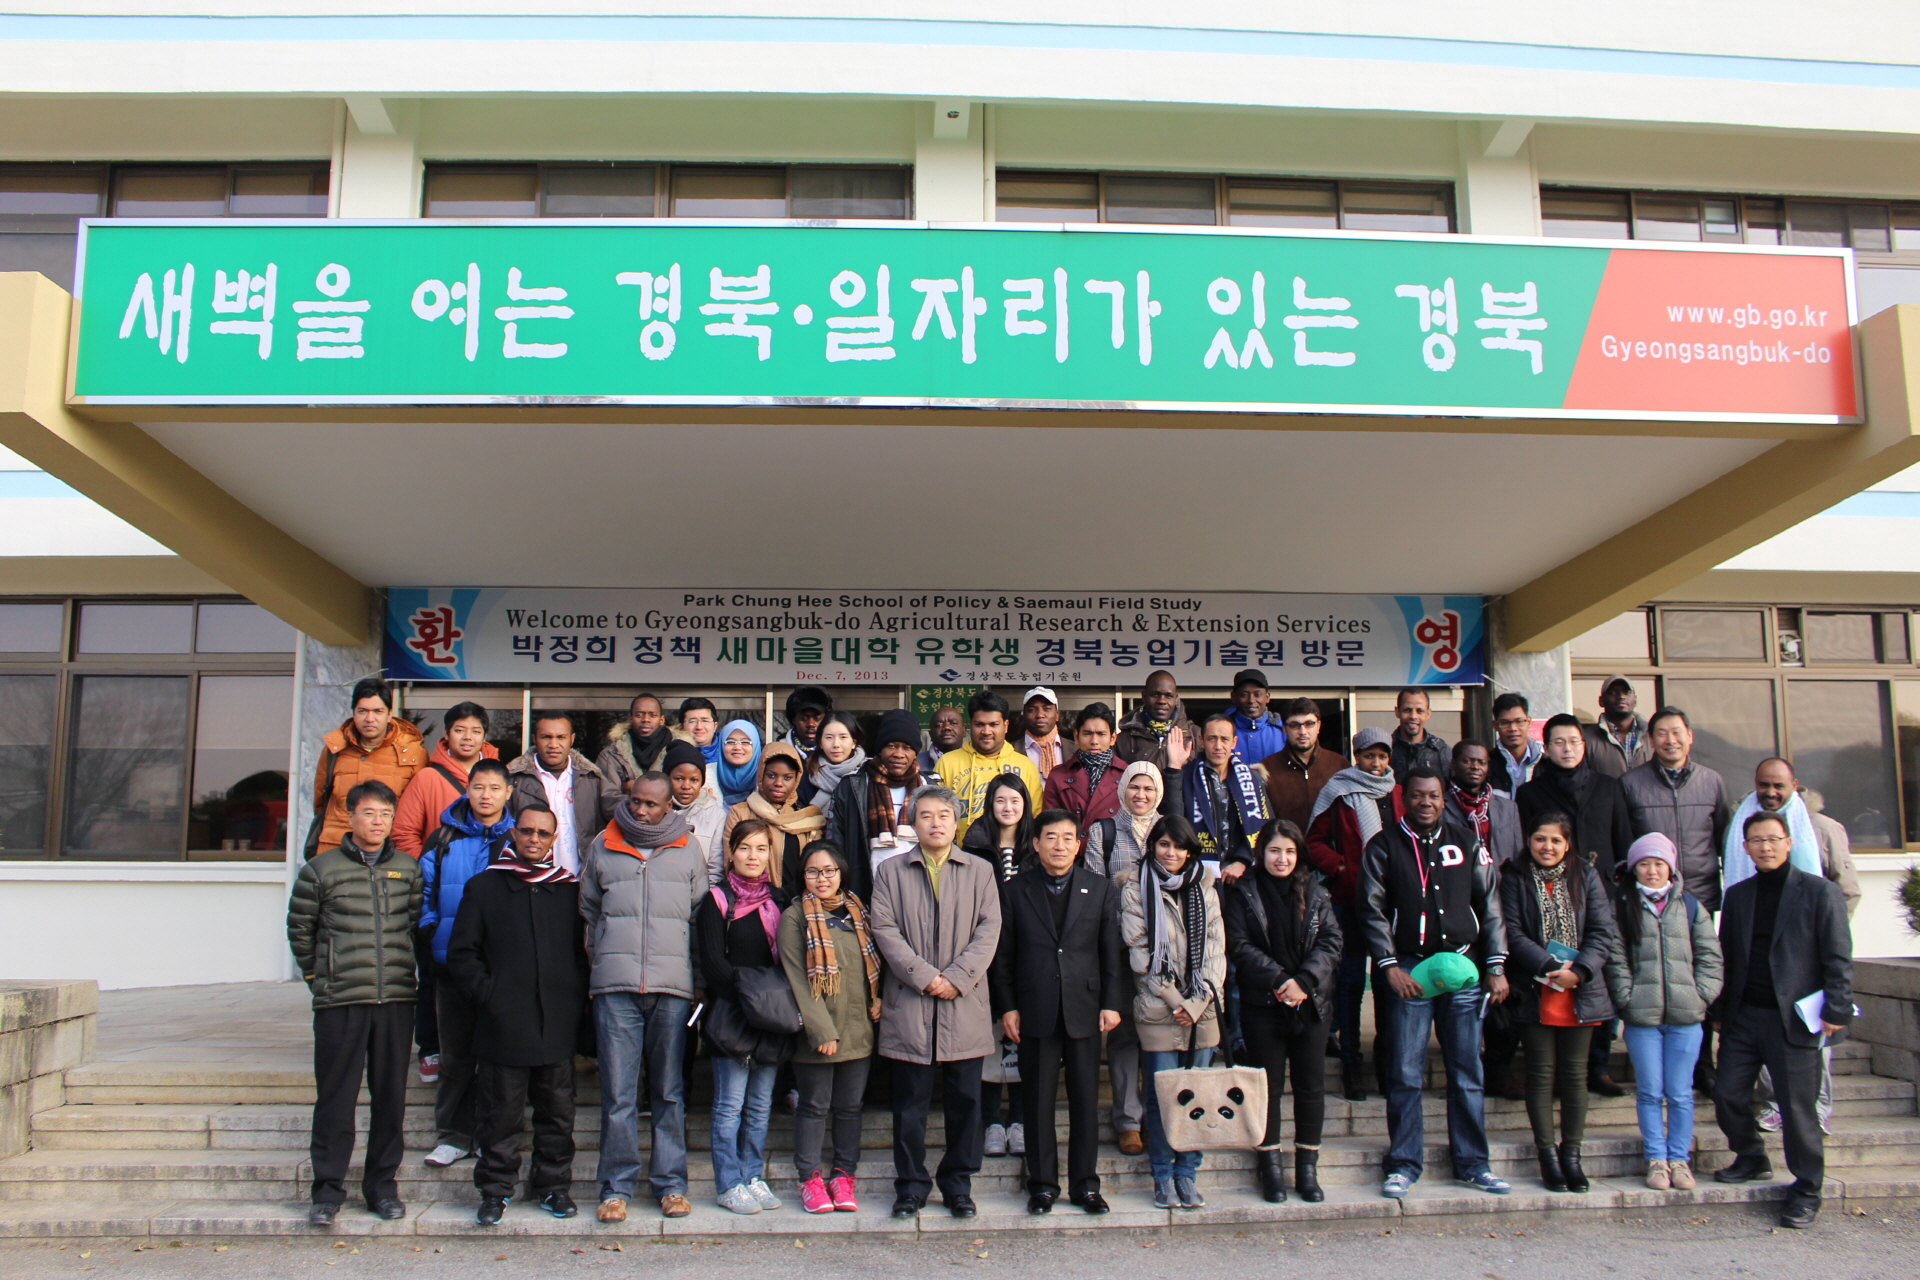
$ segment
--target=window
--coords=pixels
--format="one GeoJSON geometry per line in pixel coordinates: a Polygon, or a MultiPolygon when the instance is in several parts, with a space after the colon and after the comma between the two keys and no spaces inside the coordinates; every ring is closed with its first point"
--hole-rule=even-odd
{"type": "Polygon", "coordinates": [[[1625,660],[1642,664],[1650,660],[1647,614],[1644,610],[1634,610],[1607,621],[1570,641],[1570,655],[1576,659],[1625,660]]]}
{"type": "Polygon", "coordinates": [[[241,599],[0,601],[0,857],[281,859],[285,850],[294,630],[259,607],[241,599]]]}
{"type": "Polygon", "coordinates": [[[37,271],[71,291],[79,219],[107,215],[129,217],[238,217],[326,216],[330,173],[324,164],[232,166],[130,166],[38,164],[0,166],[0,271],[37,271]]]}
{"type": "Polygon", "coordinates": [[[1796,772],[1808,791],[1821,793],[1826,813],[1844,826],[1854,847],[1873,849],[1895,848],[1900,827],[1892,729],[1887,684],[1877,681],[1793,679],[1788,681],[1788,704],[1796,772]]]}
{"type": "MultiPolygon", "coordinates": [[[[1663,681],[1663,702],[1685,709],[1694,735],[1693,759],[1721,773],[1732,793],[1745,794],[1758,762],[1779,753],[1775,703],[1775,682],[1770,679],[1707,679],[1670,677],[1663,681]]],[[[1656,709],[1643,703],[1638,709],[1641,715],[1650,717],[1656,709]]]]}
{"type": "Polygon", "coordinates": [[[1546,236],[1708,243],[1786,244],[1816,247],[1849,247],[1863,253],[1920,251],[1920,205],[1718,194],[1612,191],[1545,188],[1540,191],[1543,231],[1546,236]]]}
{"type": "Polygon", "coordinates": [[[1701,610],[1668,609],[1660,611],[1661,645],[1660,654],[1662,661],[1766,661],[1763,615],[1759,610],[1701,610]]]}
{"type": "Polygon", "coordinates": [[[82,857],[178,856],[186,779],[186,756],[190,678],[185,676],[87,676],[76,677],[71,759],[67,790],[65,852],[82,857]]]}
{"type": "Polygon", "coordinates": [[[1174,225],[1206,225],[1447,233],[1453,229],[1451,184],[1376,183],[1121,173],[1084,173],[1000,170],[996,179],[997,219],[1004,222],[1093,222],[1174,225]]]}
{"type": "Polygon", "coordinates": [[[47,837],[48,801],[58,693],[57,675],[0,675],[0,855],[44,853],[47,837]]]}
{"type": "Polygon", "coordinates": [[[1806,660],[1811,663],[1830,662],[1872,663],[1878,661],[1876,616],[1870,613],[1830,613],[1807,610],[1803,612],[1803,649],[1806,660]]]}
{"type": "Polygon", "coordinates": [[[291,733],[292,677],[205,675],[200,680],[195,729],[192,796],[187,845],[190,857],[197,852],[247,855],[252,852],[280,852],[286,849],[289,744],[291,733]]]}
{"type": "Polygon", "coordinates": [[[324,217],[327,213],[329,178],[327,165],[292,166],[206,166],[122,167],[115,170],[111,217],[324,217]]]}
{"type": "Polygon", "coordinates": [[[429,218],[647,218],[663,216],[709,218],[904,219],[911,216],[911,170],[902,166],[694,166],[647,164],[589,164],[577,163],[502,165],[429,165],[426,171],[424,209],[429,218]]]}

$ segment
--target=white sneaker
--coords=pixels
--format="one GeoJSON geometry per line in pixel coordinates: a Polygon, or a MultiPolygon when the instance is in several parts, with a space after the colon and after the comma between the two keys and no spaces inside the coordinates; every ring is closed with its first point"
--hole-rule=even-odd
{"type": "Polygon", "coordinates": [[[1782,1114],[1777,1105],[1770,1103],[1764,1106],[1755,1122],[1762,1131],[1770,1133],[1779,1133],[1783,1126],[1783,1119],[1782,1114]]]}
{"type": "Polygon", "coordinates": [[[1005,1156],[1008,1152],[1008,1130],[1000,1124],[992,1124],[986,1128],[984,1138],[984,1155],[992,1157],[1005,1156]]]}
{"type": "Polygon", "coordinates": [[[776,1210],[783,1207],[782,1202],[772,1190],[763,1178],[757,1178],[744,1185],[763,1210],[776,1210]]]}
{"type": "Polygon", "coordinates": [[[746,1184],[742,1184],[729,1189],[717,1198],[717,1202],[720,1207],[740,1215],[751,1215],[761,1213],[761,1205],[746,1184]]]}
{"type": "Polygon", "coordinates": [[[424,1161],[427,1165],[435,1167],[448,1167],[463,1159],[470,1157],[474,1154],[472,1150],[448,1143],[443,1143],[436,1146],[433,1151],[426,1156],[424,1161]]]}
{"type": "Polygon", "coordinates": [[[1025,1155],[1024,1132],[1023,1124],[1015,1123],[1007,1128],[1006,1145],[1006,1151],[1009,1156],[1021,1156],[1025,1155]]]}
{"type": "Polygon", "coordinates": [[[1832,1131],[1830,1125],[1833,1112],[1831,1107],[1820,1107],[1817,1113],[1821,1130],[1823,1134],[1831,1135],[1832,1131]]]}

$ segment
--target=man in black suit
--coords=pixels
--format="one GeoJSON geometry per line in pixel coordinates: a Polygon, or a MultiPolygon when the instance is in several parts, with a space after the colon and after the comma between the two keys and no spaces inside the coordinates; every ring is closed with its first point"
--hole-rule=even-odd
{"type": "Polygon", "coordinates": [[[1054,1108],[1061,1066],[1066,1068],[1069,1115],[1069,1200],[1090,1214],[1108,1213],[1096,1170],[1100,1036],[1119,1025],[1125,964],[1118,923],[1118,896],[1111,881],[1077,864],[1081,833],[1071,813],[1049,808],[1036,818],[1032,859],[1002,890],[1002,931],[990,978],[991,993],[1006,1037],[1018,1044],[1020,1077],[1025,1084],[1025,1130],[1030,1214],[1048,1214],[1060,1194],[1054,1108]]]}
{"type": "Polygon", "coordinates": [[[1756,873],[1726,889],[1720,931],[1727,980],[1711,1014],[1720,1029],[1720,1061],[1714,1092],[1716,1118],[1736,1158],[1714,1178],[1732,1184],[1774,1176],[1754,1114],[1753,1089],[1761,1066],[1769,1068],[1782,1114],[1786,1161],[1795,1178],[1779,1223],[1796,1229],[1811,1226],[1819,1210],[1824,1177],[1823,1142],[1817,1111],[1824,1039],[1846,1030],[1853,1016],[1851,939],[1844,896],[1836,884],[1791,866],[1792,834],[1783,816],[1761,810],[1744,821],[1743,845],[1756,873]],[[1796,1004],[1818,993],[1824,998],[1817,1012],[1796,1004]],[[1808,1026],[1807,1017],[1818,1021],[1818,1032],[1808,1026]]]}

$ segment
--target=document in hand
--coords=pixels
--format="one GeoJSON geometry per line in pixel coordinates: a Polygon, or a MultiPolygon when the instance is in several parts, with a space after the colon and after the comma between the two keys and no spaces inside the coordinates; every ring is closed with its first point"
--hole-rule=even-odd
{"type": "MultiPolygon", "coordinates": [[[[1823,1035],[1824,1029],[1825,992],[1818,990],[1813,993],[1795,1002],[1794,1006],[1802,1020],[1813,1035],[1823,1035]]],[[[1856,1003],[1853,1010],[1854,1016],[1858,1016],[1860,1011],[1856,1003]]]]}

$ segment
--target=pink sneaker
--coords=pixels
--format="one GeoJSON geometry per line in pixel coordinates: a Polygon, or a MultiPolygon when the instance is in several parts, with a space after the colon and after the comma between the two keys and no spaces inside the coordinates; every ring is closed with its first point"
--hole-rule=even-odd
{"type": "Polygon", "coordinates": [[[857,1212],[858,1206],[855,1191],[855,1182],[852,1177],[844,1174],[838,1174],[832,1178],[830,1186],[833,1208],[841,1212],[857,1212]]]}
{"type": "Polygon", "coordinates": [[[801,1184],[800,1195],[803,1209],[810,1214],[832,1213],[836,1208],[820,1176],[816,1173],[801,1184]]]}

